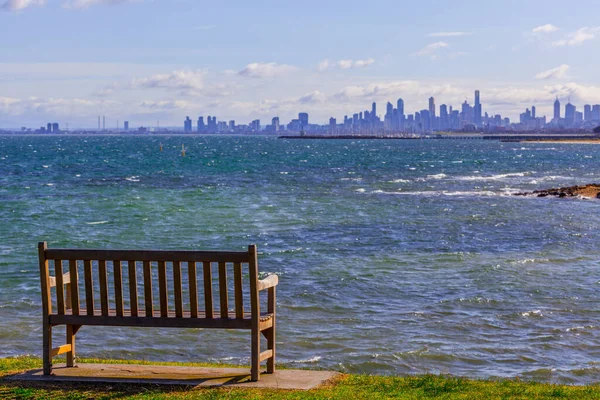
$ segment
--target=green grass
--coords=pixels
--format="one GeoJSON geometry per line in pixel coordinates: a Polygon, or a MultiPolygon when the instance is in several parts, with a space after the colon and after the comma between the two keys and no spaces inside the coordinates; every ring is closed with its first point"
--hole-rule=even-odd
{"type": "MultiPolygon", "coordinates": [[[[173,399],[347,399],[355,400],[362,399],[600,399],[600,385],[580,386],[572,386],[530,382],[524,382],[517,380],[474,380],[449,376],[427,375],[407,377],[371,376],[363,375],[343,375],[335,382],[321,388],[309,391],[294,391],[232,388],[200,389],[178,386],[108,384],[17,382],[7,380],[6,376],[27,370],[41,368],[41,359],[26,357],[0,359],[0,398],[5,399],[173,399]]],[[[162,363],[160,365],[215,366],[214,364],[162,363]]],[[[117,361],[121,363],[144,364],[150,363],[135,361],[117,361]]],[[[100,360],[88,359],[78,362],[100,362],[100,360]]],[[[102,360],[102,363],[117,362],[102,360]]]]}

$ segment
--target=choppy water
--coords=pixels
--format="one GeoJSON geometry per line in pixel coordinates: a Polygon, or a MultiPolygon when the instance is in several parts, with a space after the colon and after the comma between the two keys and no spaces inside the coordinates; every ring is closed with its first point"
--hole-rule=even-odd
{"type": "MultiPolygon", "coordinates": [[[[518,376],[536,380],[585,383],[600,379],[600,245],[600,201],[586,200],[512,197],[511,192],[599,181],[600,146],[529,144],[470,141],[290,141],[258,137],[4,137],[0,140],[0,356],[41,353],[40,301],[36,243],[44,239],[53,247],[240,249],[255,242],[261,252],[260,269],[280,274],[278,297],[278,361],[295,365],[377,374],[444,373],[474,377],[518,376]],[[188,148],[188,157],[179,157],[182,143],[188,148]]],[[[249,362],[249,333],[190,330],[96,329],[83,327],[78,336],[78,355],[159,360],[249,362]],[[207,346],[210,337],[228,345],[207,346]]]]}

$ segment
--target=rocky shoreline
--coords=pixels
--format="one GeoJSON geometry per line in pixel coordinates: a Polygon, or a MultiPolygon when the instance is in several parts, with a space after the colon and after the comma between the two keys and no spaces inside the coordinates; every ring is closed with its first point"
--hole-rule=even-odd
{"type": "Polygon", "coordinates": [[[600,199],[600,184],[589,184],[582,186],[575,186],[560,188],[555,188],[543,190],[538,190],[531,192],[522,192],[513,194],[516,196],[528,196],[545,197],[552,196],[561,198],[568,197],[577,197],[596,198],[600,199]]]}

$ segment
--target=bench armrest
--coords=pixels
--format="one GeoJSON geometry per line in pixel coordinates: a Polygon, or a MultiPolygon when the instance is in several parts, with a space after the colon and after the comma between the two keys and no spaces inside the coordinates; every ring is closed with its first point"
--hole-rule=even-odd
{"type": "Polygon", "coordinates": [[[258,290],[261,291],[275,286],[278,285],[278,276],[276,275],[271,275],[266,278],[258,281],[258,290]]]}

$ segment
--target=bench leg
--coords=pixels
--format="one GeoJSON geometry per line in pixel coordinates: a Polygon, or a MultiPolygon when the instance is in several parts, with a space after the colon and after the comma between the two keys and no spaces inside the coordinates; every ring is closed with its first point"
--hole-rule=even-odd
{"type": "Polygon", "coordinates": [[[78,327],[71,325],[66,325],[66,340],[67,344],[71,345],[71,351],[67,352],[66,361],[66,367],[74,367],[75,363],[75,346],[76,344],[75,339],[75,335],[78,327]]]}
{"type": "Polygon", "coordinates": [[[267,349],[272,350],[272,356],[267,361],[267,373],[271,374],[275,372],[275,357],[276,351],[275,338],[275,334],[276,330],[274,324],[273,327],[266,331],[267,341],[267,349]]]}
{"type": "Polygon", "coordinates": [[[44,375],[51,375],[52,371],[52,359],[51,355],[52,347],[52,327],[44,320],[43,329],[43,371],[44,375]]]}
{"type": "Polygon", "coordinates": [[[258,328],[253,326],[251,336],[251,380],[255,382],[259,381],[260,375],[260,332],[258,328]]]}

